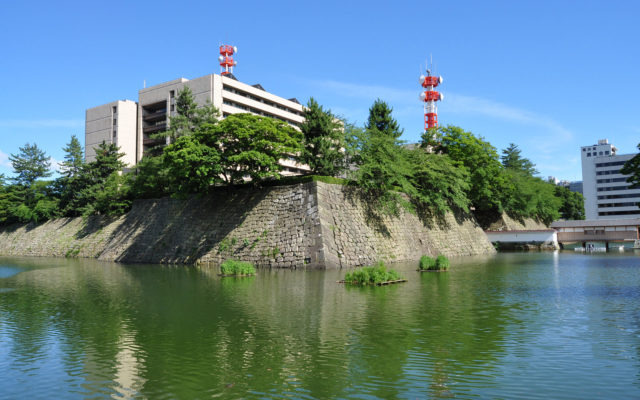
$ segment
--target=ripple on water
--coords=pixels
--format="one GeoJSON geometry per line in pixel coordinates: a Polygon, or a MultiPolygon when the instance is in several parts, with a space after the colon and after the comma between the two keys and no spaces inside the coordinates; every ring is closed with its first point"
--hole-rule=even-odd
{"type": "Polygon", "coordinates": [[[606,265],[595,258],[543,254],[527,255],[516,254],[468,265],[455,265],[445,274],[418,274],[415,265],[400,269],[410,282],[382,288],[350,288],[335,283],[345,271],[263,271],[253,280],[223,280],[195,269],[87,263],[21,275],[8,281],[18,289],[0,297],[0,361],[2,396],[48,398],[53,391],[61,397],[226,398],[256,397],[331,398],[638,398],[640,327],[638,300],[640,284],[639,266],[622,268],[623,256],[606,265]]]}

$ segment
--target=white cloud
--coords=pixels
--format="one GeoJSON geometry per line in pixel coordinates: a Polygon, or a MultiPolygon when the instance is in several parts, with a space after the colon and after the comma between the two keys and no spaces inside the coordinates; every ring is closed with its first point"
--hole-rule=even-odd
{"type": "MultiPolygon", "coordinates": [[[[573,139],[573,133],[554,120],[544,115],[491,100],[483,98],[446,92],[444,102],[447,111],[455,113],[480,115],[502,120],[543,128],[554,136],[555,140],[562,139],[566,141],[573,139]]],[[[397,89],[376,85],[363,85],[327,80],[322,81],[310,81],[311,84],[333,92],[338,95],[365,99],[369,100],[380,98],[395,105],[403,105],[397,111],[410,113],[414,111],[415,105],[418,101],[418,91],[397,89]]]]}
{"type": "Polygon", "coordinates": [[[326,80],[324,81],[312,81],[311,84],[318,86],[348,97],[352,97],[368,99],[373,99],[380,98],[388,102],[398,103],[399,102],[405,102],[409,99],[419,100],[415,91],[401,90],[382,86],[372,85],[361,85],[330,80],[326,80]]]}
{"type": "Polygon", "coordinates": [[[487,116],[503,120],[517,122],[528,125],[539,126],[548,130],[556,135],[560,135],[562,139],[568,140],[573,138],[573,134],[559,123],[550,118],[540,114],[526,110],[506,105],[501,103],[486,99],[477,97],[454,94],[449,94],[446,99],[448,111],[467,114],[475,114],[487,116]]]}
{"type": "Polygon", "coordinates": [[[6,167],[10,167],[12,166],[9,160],[8,155],[0,150],[0,166],[6,167]]]}
{"type": "Polygon", "coordinates": [[[57,160],[52,157],[50,157],[49,160],[51,164],[51,168],[55,171],[57,172],[61,172],[62,162],[57,160]]]}
{"type": "Polygon", "coordinates": [[[75,119],[60,120],[54,119],[42,119],[38,120],[0,120],[0,127],[13,128],[79,128],[84,126],[84,121],[75,119]]]}

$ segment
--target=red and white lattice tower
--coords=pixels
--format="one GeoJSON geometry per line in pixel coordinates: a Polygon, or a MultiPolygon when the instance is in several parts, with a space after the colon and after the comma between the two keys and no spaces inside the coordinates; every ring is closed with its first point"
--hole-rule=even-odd
{"type": "Polygon", "coordinates": [[[237,53],[237,47],[228,45],[220,45],[220,55],[218,59],[220,63],[221,69],[221,75],[227,75],[233,72],[233,67],[237,65],[237,63],[233,57],[234,53],[237,53]]]}
{"type": "Polygon", "coordinates": [[[425,90],[420,93],[420,98],[424,103],[424,109],[425,131],[438,126],[437,113],[437,107],[436,102],[443,100],[443,94],[435,90],[436,87],[443,82],[443,78],[440,76],[432,76],[430,69],[426,69],[427,76],[420,76],[420,83],[425,90]]]}

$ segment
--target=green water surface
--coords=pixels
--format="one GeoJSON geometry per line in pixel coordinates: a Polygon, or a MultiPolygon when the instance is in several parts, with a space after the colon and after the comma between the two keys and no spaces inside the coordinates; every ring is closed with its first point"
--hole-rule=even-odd
{"type": "Polygon", "coordinates": [[[91,260],[30,259],[0,259],[0,398],[148,398],[152,399],[239,398],[371,399],[424,398],[584,399],[640,398],[640,253],[582,254],[568,253],[504,253],[494,257],[453,260],[449,273],[418,273],[415,265],[397,265],[409,282],[385,287],[351,288],[335,282],[344,276],[344,271],[260,270],[255,278],[218,278],[217,268],[104,263],[91,260]]]}

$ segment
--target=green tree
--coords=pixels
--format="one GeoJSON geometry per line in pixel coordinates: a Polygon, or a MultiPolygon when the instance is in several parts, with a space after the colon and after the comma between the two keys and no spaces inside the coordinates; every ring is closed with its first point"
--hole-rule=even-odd
{"type": "Polygon", "coordinates": [[[130,206],[128,191],[128,186],[124,184],[124,178],[119,174],[125,166],[121,159],[124,155],[115,144],[108,144],[104,142],[95,148],[96,160],[84,165],[78,179],[77,191],[69,203],[69,214],[76,215],[106,214],[111,215],[125,212],[130,206]]]}
{"type": "Polygon", "coordinates": [[[508,147],[502,151],[501,161],[503,166],[507,169],[517,171],[523,173],[527,175],[532,176],[539,172],[535,169],[535,165],[529,160],[521,156],[521,151],[515,143],[510,143],[508,147]]]}
{"type": "Polygon", "coordinates": [[[82,148],[79,141],[75,135],[72,135],[70,142],[62,149],[65,153],[64,160],[61,164],[62,176],[56,180],[55,185],[60,197],[59,205],[62,215],[75,215],[76,213],[70,208],[74,198],[78,192],[82,189],[82,180],[81,175],[85,165],[82,148]]]}
{"type": "Polygon", "coordinates": [[[213,125],[206,125],[190,136],[182,136],[164,149],[164,165],[167,169],[168,181],[172,192],[183,195],[194,193],[205,193],[217,183],[221,182],[222,167],[220,163],[221,158],[217,136],[213,125]]]}
{"type": "Polygon", "coordinates": [[[300,128],[304,136],[304,147],[301,157],[301,161],[309,166],[312,172],[319,175],[336,176],[344,170],[345,164],[345,155],[343,150],[345,145],[344,135],[342,131],[342,125],[329,110],[324,110],[312,96],[308,102],[303,114],[305,121],[301,124],[300,128]]]}
{"type": "Polygon", "coordinates": [[[561,218],[569,220],[585,220],[584,207],[584,198],[581,193],[573,192],[567,188],[562,186],[556,186],[554,195],[560,199],[561,203],[559,210],[561,218]]]}
{"type": "MultiPolygon", "coordinates": [[[[640,152],[632,158],[626,162],[620,172],[623,174],[628,175],[627,182],[631,184],[630,188],[640,188],[640,152]]],[[[640,142],[637,146],[638,150],[640,150],[640,142]]]]}
{"type": "Polygon", "coordinates": [[[529,176],[519,171],[511,170],[506,170],[505,175],[508,184],[504,192],[509,194],[503,197],[504,205],[504,209],[510,216],[521,220],[525,218],[531,218],[539,220],[548,225],[549,224],[560,217],[560,209],[562,202],[556,195],[555,185],[536,177],[529,176]]]}
{"type": "Polygon", "coordinates": [[[421,149],[407,151],[409,163],[412,167],[410,180],[415,189],[415,193],[412,200],[419,210],[431,215],[442,216],[448,211],[460,211],[469,212],[469,200],[467,196],[469,189],[469,177],[466,169],[458,167],[447,155],[429,153],[421,149]]]}
{"type": "Polygon", "coordinates": [[[402,135],[403,131],[399,126],[398,122],[393,118],[392,113],[393,109],[385,102],[379,99],[377,99],[369,110],[369,115],[365,127],[370,133],[375,131],[392,137],[397,140],[402,135]]]}
{"type": "Polygon", "coordinates": [[[73,177],[78,175],[82,169],[84,162],[83,150],[81,145],[76,135],[72,135],[70,142],[62,149],[65,153],[64,160],[61,164],[61,171],[63,175],[68,178],[73,177]]]}
{"type": "Polygon", "coordinates": [[[158,133],[155,137],[169,137],[171,142],[175,141],[179,137],[192,134],[198,127],[206,123],[210,124],[214,124],[218,121],[219,111],[210,103],[200,106],[196,103],[192,92],[190,88],[186,86],[176,95],[176,116],[171,116],[168,131],[158,133]]]}
{"type": "Polygon", "coordinates": [[[302,133],[284,122],[271,118],[242,113],[232,115],[215,125],[208,125],[218,139],[221,151],[221,161],[222,171],[226,181],[231,184],[240,183],[248,176],[255,184],[266,179],[279,179],[283,167],[279,160],[294,158],[302,149],[302,133]]]}
{"type": "Polygon", "coordinates": [[[404,192],[410,196],[415,195],[415,190],[410,181],[411,169],[404,150],[398,138],[401,133],[395,120],[391,115],[391,111],[384,102],[377,100],[371,108],[369,118],[364,130],[350,129],[349,136],[349,152],[352,164],[358,168],[351,173],[352,177],[363,190],[373,208],[386,214],[397,214],[404,202],[402,197],[398,195],[398,191],[404,192]]]}
{"type": "Polygon", "coordinates": [[[492,221],[498,218],[504,210],[505,195],[508,191],[508,184],[498,157],[497,150],[488,142],[458,127],[452,126],[438,128],[436,152],[441,152],[448,155],[452,160],[465,168],[469,175],[469,188],[467,195],[472,205],[475,209],[475,214],[481,225],[485,226],[492,221]]]}
{"type": "Polygon", "coordinates": [[[13,179],[15,183],[29,187],[39,178],[45,178],[51,176],[52,172],[50,170],[51,165],[50,160],[44,151],[38,148],[37,144],[30,145],[28,142],[24,147],[19,148],[20,152],[16,155],[12,154],[9,157],[16,175],[13,179]]]}
{"type": "Polygon", "coordinates": [[[127,181],[132,198],[158,198],[172,194],[172,188],[174,184],[165,161],[164,153],[156,157],[144,157],[137,163],[133,172],[126,175],[127,181]]]}

